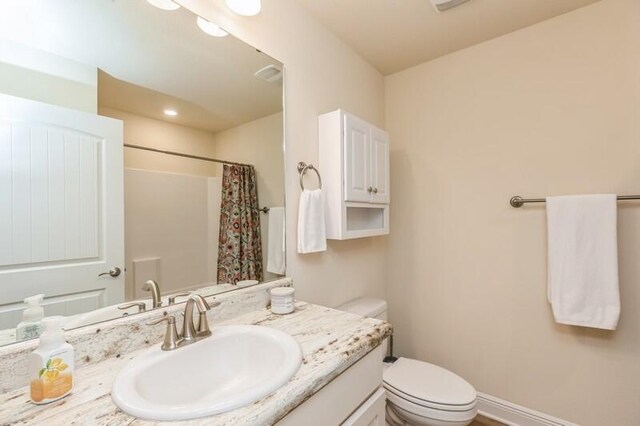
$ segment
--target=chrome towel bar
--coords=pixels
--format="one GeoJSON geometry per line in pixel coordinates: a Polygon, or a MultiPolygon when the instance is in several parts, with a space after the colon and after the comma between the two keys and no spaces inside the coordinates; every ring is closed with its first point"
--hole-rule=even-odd
{"type": "MultiPolygon", "coordinates": [[[[523,198],[520,196],[513,196],[510,200],[510,205],[515,208],[521,208],[524,204],[529,203],[542,203],[546,202],[546,198],[530,198],[532,199],[523,198]]],[[[640,195],[624,195],[622,196],[617,196],[617,200],[640,200],[640,195]]]]}

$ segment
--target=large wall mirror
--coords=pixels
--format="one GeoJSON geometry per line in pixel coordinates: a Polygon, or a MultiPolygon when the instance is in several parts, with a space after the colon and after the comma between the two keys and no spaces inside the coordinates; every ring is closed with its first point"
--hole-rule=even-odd
{"type": "Polygon", "coordinates": [[[0,17],[0,345],[37,337],[42,316],[62,315],[66,330],[181,302],[194,290],[206,296],[277,278],[285,274],[282,64],[183,8],[158,8],[167,2],[136,0],[4,0],[0,17]]]}

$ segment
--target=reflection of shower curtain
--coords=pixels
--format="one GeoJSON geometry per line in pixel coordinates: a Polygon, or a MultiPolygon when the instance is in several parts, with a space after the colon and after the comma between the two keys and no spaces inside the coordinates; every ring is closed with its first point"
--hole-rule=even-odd
{"type": "Polygon", "coordinates": [[[241,280],[255,279],[259,281],[263,281],[263,272],[260,221],[258,207],[257,184],[253,166],[230,165],[225,164],[223,173],[221,203],[218,258],[218,273],[217,282],[235,284],[241,280]]]}

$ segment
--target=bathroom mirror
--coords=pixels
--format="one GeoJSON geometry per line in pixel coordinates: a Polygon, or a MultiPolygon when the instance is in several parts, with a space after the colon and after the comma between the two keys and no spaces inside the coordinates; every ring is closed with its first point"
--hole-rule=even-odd
{"type": "Polygon", "coordinates": [[[136,0],[5,0],[0,18],[0,346],[38,336],[41,316],[62,315],[66,330],[183,301],[191,291],[209,295],[281,277],[285,273],[284,248],[283,68],[282,64],[172,2],[136,0]]]}

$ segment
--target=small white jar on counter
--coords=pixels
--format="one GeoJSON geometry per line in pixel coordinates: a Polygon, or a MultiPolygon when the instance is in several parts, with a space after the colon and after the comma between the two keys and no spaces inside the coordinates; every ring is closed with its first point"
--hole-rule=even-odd
{"type": "Polygon", "coordinates": [[[271,311],[275,314],[288,314],[294,312],[294,303],[295,301],[294,296],[295,292],[294,288],[290,287],[277,287],[270,290],[271,296],[271,311]]]}

